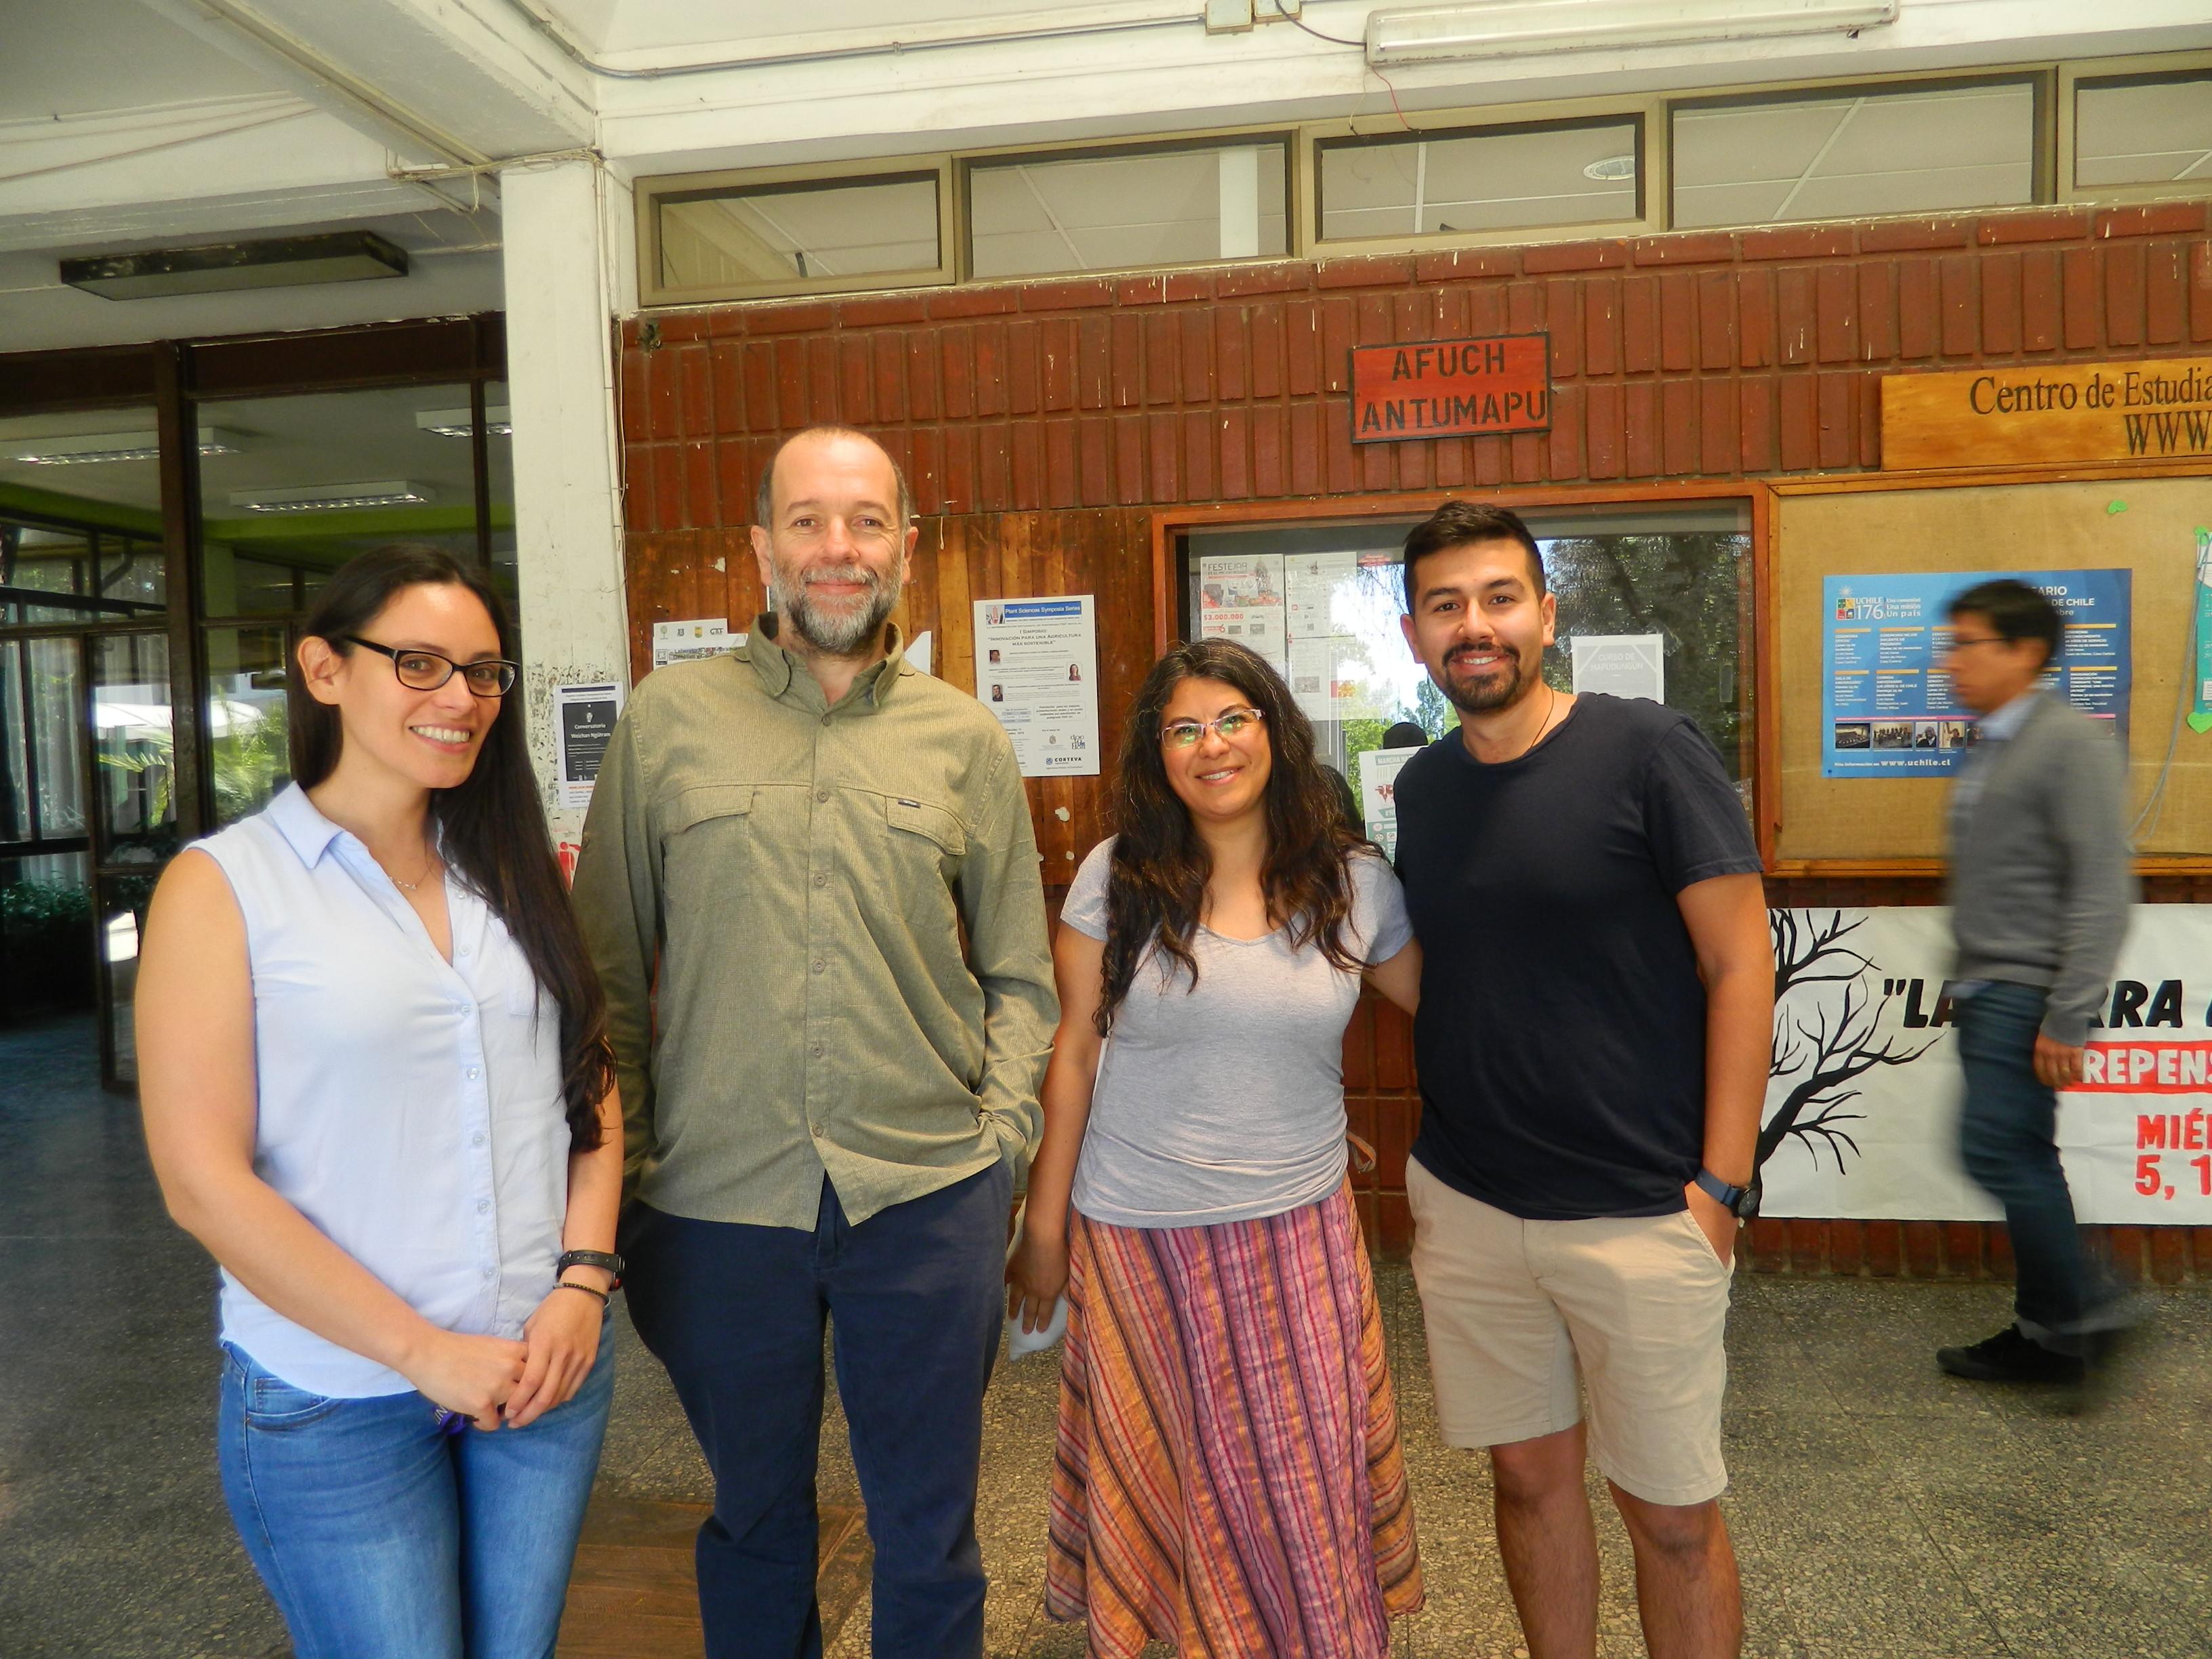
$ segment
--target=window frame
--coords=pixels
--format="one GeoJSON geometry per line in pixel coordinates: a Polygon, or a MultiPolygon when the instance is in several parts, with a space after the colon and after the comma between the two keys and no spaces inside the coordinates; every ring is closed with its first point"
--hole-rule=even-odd
{"type": "MultiPolygon", "coordinates": [[[[2212,70],[2212,50],[2097,58],[2033,61],[1881,75],[1786,79],[1690,94],[1661,92],[1515,102],[1417,112],[1382,125],[1375,117],[1177,131],[1121,140],[1017,144],[847,161],[659,175],[635,181],[640,309],[950,286],[1100,277],[1261,263],[1632,238],[1675,232],[1674,155],[1675,113],[1698,108],[1905,94],[1954,86],[2029,83],[2033,100],[2030,201],[2013,206],[1943,210],[1946,214],[2020,212],[2055,204],[2119,204],[2212,196],[2212,179],[2083,189],[2073,185],[2075,91],[2082,82],[2180,78],[2212,70]],[[974,276],[969,176],[975,167],[1212,147],[1256,139],[1279,140],[1285,145],[1286,246],[1283,254],[989,278],[974,276]],[[1637,218],[1405,236],[1325,239],[1320,234],[1322,149],[1350,140],[1431,139],[1599,124],[1629,117],[1638,121],[1639,215],[1637,218]],[[910,176],[934,171],[939,178],[939,264],[910,273],[672,289],[659,283],[658,204],[670,196],[746,185],[822,183],[910,176]]],[[[1692,228],[1719,234],[1828,221],[1759,221],[1692,228]]],[[[1850,223],[1927,217],[1917,213],[1860,216],[1850,223]]]]}
{"type": "Polygon", "coordinates": [[[1462,119],[1468,112],[1455,112],[1449,125],[1411,125],[1394,130],[1362,131],[1348,122],[1303,129],[1312,185],[1301,199],[1304,217],[1301,243],[1307,258],[1339,257],[1417,248],[1424,250],[1523,244],[1537,240],[1586,240],[1644,234],[1653,228],[1654,183],[1665,181],[1671,170],[1662,136],[1667,100],[1656,98],[1639,100],[1577,100],[1571,112],[1560,114],[1561,104],[1514,106],[1476,112],[1482,119],[1462,119]],[[1323,194],[1324,155],[1328,149],[1486,137],[1504,137],[1553,130],[1585,129],[1626,124],[1634,127],[1637,211],[1632,216],[1539,226],[1506,227],[1491,230],[1414,233],[1389,237],[1326,237],[1321,230],[1326,208],[1323,194]]]}
{"type": "MultiPolygon", "coordinates": [[[[1779,712],[1771,641],[1776,491],[1769,479],[1750,478],[1654,484],[1540,489],[1495,489],[1485,492],[1485,500],[1522,513],[1613,507],[1662,509],[1674,503],[1742,502],[1748,518],[1749,574],[1741,635],[1752,659],[1739,667],[1739,684],[1749,713],[1739,743],[1751,774],[1751,821],[1764,868],[1773,871],[1779,830],[1780,767],[1779,712]]],[[[1425,515],[1451,495],[1450,491],[1427,490],[1353,496],[1328,496],[1158,508],[1150,514],[1155,657],[1189,634],[1189,538],[1194,531],[1263,529],[1291,521],[1317,526],[1346,526],[1425,515]]]]}
{"type": "MultiPolygon", "coordinates": [[[[2031,90],[2029,191],[2027,202],[1917,210],[1887,217],[1927,217],[1930,212],[1944,215],[2020,211],[2050,204],[2060,159],[2055,153],[2053,127],[2056,65],[2045,64],[1966,74],[1943,73],[1873,81],[1809,83],[1711,96],[1669,99],[1667,105],[1668,145],[1671,160],[1675,145],[1675,124],[1681,113],[1712,110],[1839,101],[1846,98],[1876,98],[1968,88],[2027,85],[2031,90]]],[[[1721,232],[1835,222],[1860,222],[1860,217],[1842,218],[1764,219],[1696,225],[1689,230],[1721,232]]],[[[1674,179],[1670,176],[1662,214],[1669,228],[1678,226],[1674,179]]]]}
{"type": "Polygon", "coordinates": [[[676,307],[705,302],[875,291],[950,285],[957,280],[952,251],[960,236],[961,216],[956,212],[952,157],[944,153],[904,157],[884,157],[842,163],[805,164],[666,175],[639,180],[635,187],[639,302],[641,308],[676,307]],[[933,265],[844,277],[795,277],[746,283],[671,286],[662,282],[661,204],[700,199],[753,189],[773,189],[793,194],[806,189],[914,182],[933,179],[936,193],[938,260],[933,265]]]}
{"type": "Polygon", "coordinates": [[[2154,83],[2212,76],[2212,51],[2064,63],[2057,67],[2054,201],[2060,203],[2127,204],[2212,196],[2212,173],[2195,179],[2082,187],[2078,185],[2078,94],[2086,87],[2154,83]]]}
{"type": "Polygon", "coordinates": [[[1303,147],[1297,127],[1273,125],[1247,129],[1217,130],[1118,143],[1087,143],[1056,147],[1021,146],[960,153],[954,158],[957,270],[961,283],[997,283],[1073,280],[1138,273],[1271,263],[1297,257],[1299,234],[1298,210],[1306,194],[1300,160],[1303,147]],[[1245,148],[1270,143],[1280,146],[1284,161],[1284,252],[1180,262],[1077,268],[1018,276],[981,277],[973,276],[972,179],[976,169],[1245,148]]]}

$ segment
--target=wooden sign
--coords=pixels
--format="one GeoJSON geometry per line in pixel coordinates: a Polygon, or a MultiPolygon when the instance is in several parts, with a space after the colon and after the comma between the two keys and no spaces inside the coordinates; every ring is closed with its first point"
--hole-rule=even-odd
{"type": "Polygon", "coordinates": [[[2212,355],[2200,359],[2125,362],[2014,365],[1952,373],[1885,375],[1881,384],[1882,464],[1885,470],[2171,459],[2212,456],[2212,355]]]}
{"type": "Polygon", "coordinates": [[[1547,430],[1552,422],[1547,334],[1534,334],[1354,348],[1351,365],[1352,437],[1356,442],[1395,441],[1431,437],[1547,430]]]}

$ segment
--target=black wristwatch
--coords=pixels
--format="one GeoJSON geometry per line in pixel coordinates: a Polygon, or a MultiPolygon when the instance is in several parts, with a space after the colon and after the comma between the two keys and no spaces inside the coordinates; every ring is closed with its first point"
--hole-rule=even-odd
{"type": "Polygon", "coordinates": [[[556,1280],[568,1267],[580,1266],[601,1269],[611,1274],[614,1282],[611,1288],[619,1287],[626,1265],[623,1258],[617,1254],[589,1250],[572,1250],[562,1253],[556,1261],[556,1280]]]}
{"type": "Polygon", "coordinates": [[[1755,1171],[1747,1185],[1730,1185],[1708,1170],[1701,1167],[1694,1178],[1694,1184],[1708,1195],[1730,1211],[1739,1220],[1748,1221],[1758,1214],[1762,1191],[1761,1182],[1755,1171]]]}

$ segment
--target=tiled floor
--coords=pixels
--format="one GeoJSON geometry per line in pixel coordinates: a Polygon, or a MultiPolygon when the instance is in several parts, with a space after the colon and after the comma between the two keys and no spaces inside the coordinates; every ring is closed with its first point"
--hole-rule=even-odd
{"type": "MultiPolygon", "coordinates": [[[[1727,1507],[1743,1566],[1751,1653],[1802,1659],[2203,1659],[2212,1640],[2212,1296],[2171,1292],[2127,1397],[2088,1419],[2059,1416],[2046,1399],[1958,1384],[1935,1371],[1932,1348],[2002,1324],[2007,1297],[1999,1287],[1761,1279],[1738,1279],[1727,1436],[1735,1485],[1727,1507]]],[[[161,1214],[130,1105],[93,1087],[88,1028],[57,1024],[0,1033],[0,1659],[258,1659],[283,1651],[283,1633],[237,1545],[220,1503],[210,1444],[214,1357],[209,1340],[211,1274],[204,1258],[161,1214]]],[[[639,1608],[630,1652],[644,1659],[649,1628],[678,1644],[686,1505],[708,1500],[706,1475],[662,1375],[623,1325],[617,1398],[578,1597],[605,1613],[639,1608]]],[[[1379,1277],[1399,1382],[1430,1606],[1397,1627],[1397,1652],[1431,1659],[1513,1655],[1520,1644],[1490,1535],[1488,1484],[1481,1460],[1444,1450],[1435,1438],[1414,1291],[1403,1267],[1389,1267],[1379,1277]]],[[[1057,1378],[1048,1357],[1002,1368],[991,1390],[981,1530],[992,1577],[989,1647],[1004,1659],[1080,1656],[1081,1631],[1041,1616],[1043,1511],[1057,1378]]],[[[823,1588],[835,1659],[867,1654],[864,1541],[848,1530],[860,1498],[834,1413],[826,1431],[821,1497],[832,1522],[823,1588]]],[[[1601,1505],[1605,1571],[1601,1653],[1640,1654],[1624,1537],[1601,1505]]],[[[572,1632],[583,1652],[623,1651],[586,1619],[572,1632]]]]}

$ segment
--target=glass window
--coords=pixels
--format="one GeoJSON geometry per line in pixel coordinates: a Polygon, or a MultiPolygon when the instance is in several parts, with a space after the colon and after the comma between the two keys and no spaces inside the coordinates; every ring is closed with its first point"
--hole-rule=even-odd
{"type": "Polygon", "coordinates": [[[1286,143],[1269,139],[975,162],[968,168],[970,275],[981,279],[1207,263],[1235,258],[1280,257],[1287,251],[1286,143]]]}
{"type": "Polygon", "coordinates": [[[470,387],[465,382],[203,404],[200,414],[233,434],[230,447],[200,459],[204,604],[210,619],[298,615],[330,572],[359,552],[398,540],[434,543],[474,563],[477,550],[470,387]]]}
{"type": "MultiPolygon", "coordinates": [[[[77,623],[159,616],[166,607],[155,415],[150,408],[125,408],[0,420],[0,625],[54,622],[77,623]],[[70,595],[81,603],[28,604],[21,596],[26,590],[70,595]]],[[[228,435],[210,429],[202,433],[203,446],[220,444],[228,435]]]]}
{"type": "Polygon", "coordinates": [[[1676,228],[1850,218],[2020,204],[2036,199],[2036,82],[2021,79],[1941,85],[1921,89],[1835,93],[1679,106],[1673,110],[1673,222],[1676,228]]]}
{"type": "Polygon", "coordinates": [[[1640,120],[1625,119],[1404,136],[1323,140],[1319,145],[1319,232],[1323,239],[1393,238],[1636,220],[1640,216],[1640,120]]]}
{"type": "MultiPolygon", "coordinates": [[[[1267,656],[1287,678],[1297,703],[1314,721],[1322,757],[1358,787],[1360,756],[1381,746],[1390,726],[1409,721],[1437,738],[1455,724],[1455,714],[1405,644],[1399,623],[1405,611],[1399,561],[1413,519],[1193,532],[1184,539],[1188,637],[1234,637],[1267,656]]],[[[1656,656],[1663,702],[1692,715],[1717,746],[1749,811],[1753,744],[1751,604],[1752,557],[1747,509],[1734,501],[1527,513],[1558,607],[1557,644],[1547,655],[1545,678],[1563,690],[1577,690],[1577,638],[1583,640],[1583,675],[1595,675],[1601,642],[1608,659],[1656,656]]]]}
{"type": "Polygon", "coordinates": [[[204,716],[210,739],[212,791],[217,824],[229,824],[261,809],[289,780],[286,702],[290,637],[286,627],[213,628],[207,633],[208,683],[204,716]]]}
{"type": "Polygon", "coordinates": [[[934,274],[940,264],[939,178],[933,172],[900,176],[739,186],[668,194],[657,199],[660,287],[666,289],[738,289],[761,284],[899,274],[934,274]]]}
{"type": "Polygon", "coordinates": [[[2172,76],[2148,76],[2079,81],[2075,88],[2075,183],[2077,187],[2178,182],[2212,186],[2212,70],[2192,75],[2172,76]]]}

